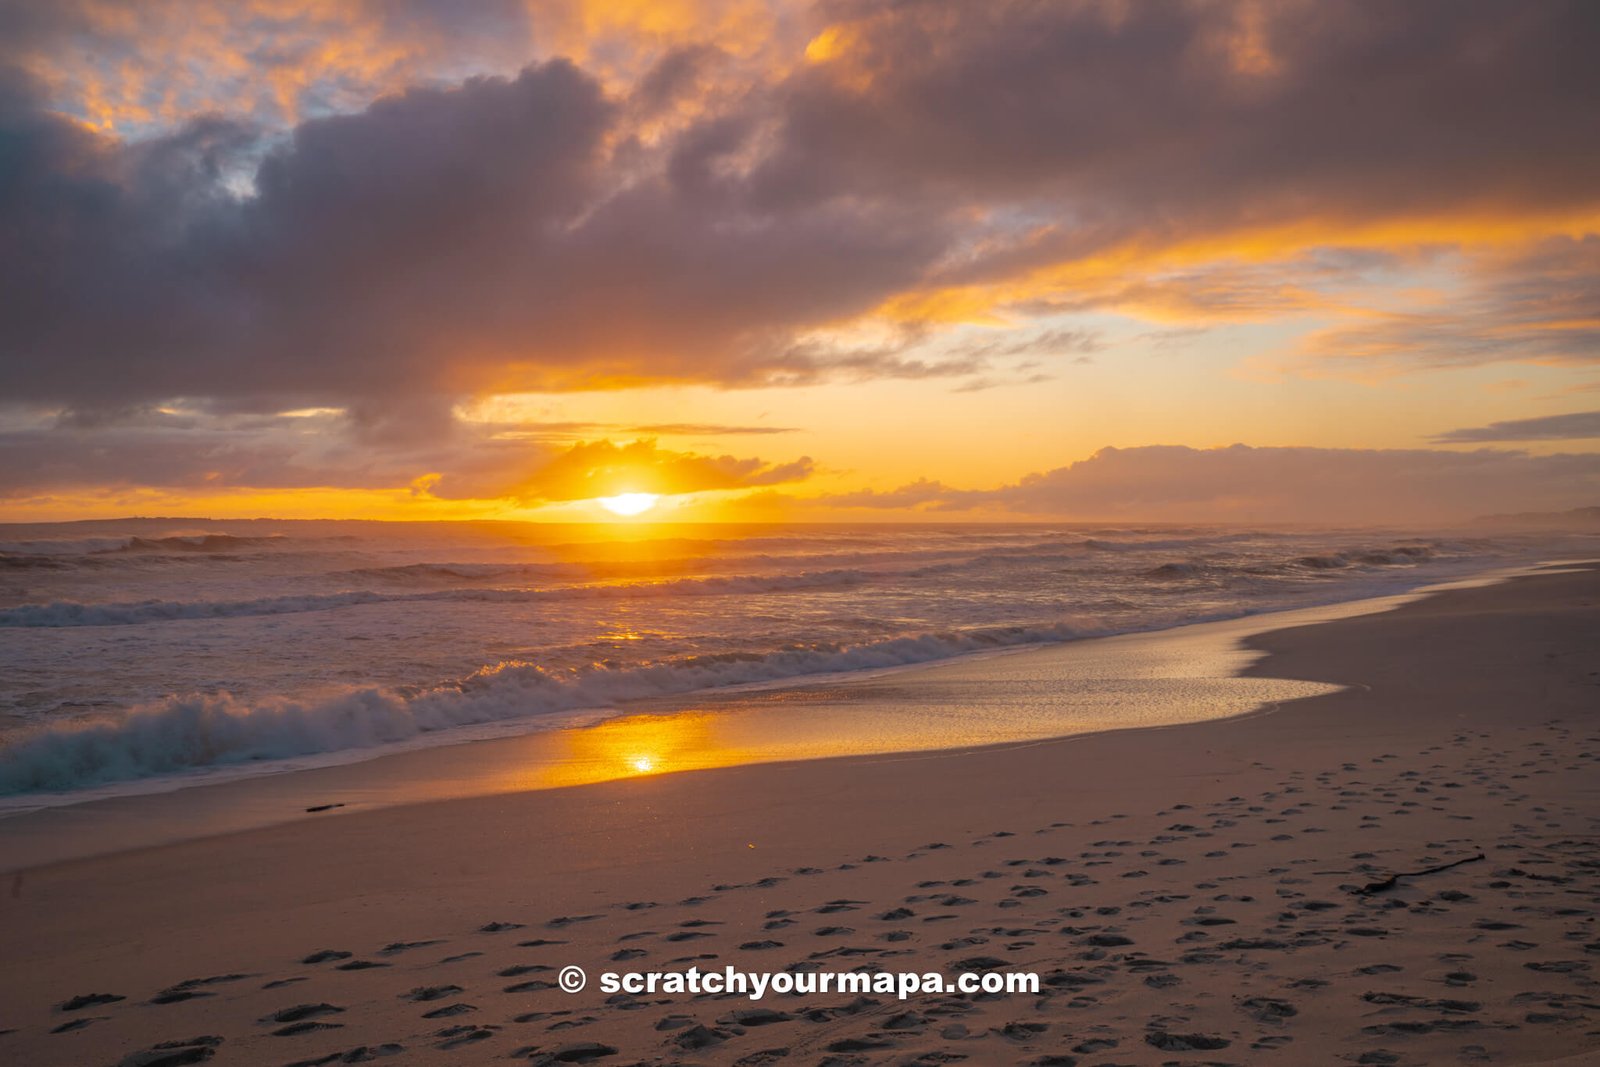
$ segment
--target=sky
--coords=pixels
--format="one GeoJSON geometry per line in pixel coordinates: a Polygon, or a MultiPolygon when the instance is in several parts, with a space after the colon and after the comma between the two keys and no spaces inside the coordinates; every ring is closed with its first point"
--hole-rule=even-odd
{"type": "Polygon", "coordinates": [[[647,0],[0,0],[0,520],[36,521],[129,515],[594,521],[617,496],[654,504],[634,521],[979,521],[1432,522],[1600,504],[1600,31],[1600,4],[1548,0],[1054,2],[647,0]]]}

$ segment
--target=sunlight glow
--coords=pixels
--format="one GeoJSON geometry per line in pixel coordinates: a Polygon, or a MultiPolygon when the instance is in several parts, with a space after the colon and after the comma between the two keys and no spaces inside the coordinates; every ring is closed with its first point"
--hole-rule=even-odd
{"type": "Polygon", "coordinates": [[[636,516],[654,507],[660,498],[657,494],[630,492],[611,497],[599,498],[598,502],[609,511],[620,516],[636,516]]]}
{"type": "Polygon", "coordinates": [[[655,765],[654,761],[650,757],[644,756],[640,756],[632,759],[630,763],[633,769],[640,773],[649,773],[654,769],[655,765]]]}

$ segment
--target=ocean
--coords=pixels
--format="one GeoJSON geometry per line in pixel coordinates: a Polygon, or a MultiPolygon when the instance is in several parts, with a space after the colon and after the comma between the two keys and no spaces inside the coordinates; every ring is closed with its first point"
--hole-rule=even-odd
{"type": "Polygon", "coordinates": [[[363,758],[404,746],[451,742],[487,725],[518,732],[570,726],[625,712],[630,702],[735,686],[793,684],[840,672],[885,669],[973,654],[1385,595],[1495,567],[1593,553],[1594,537],[1387,530],[1266,530],[1187,526],[989,525],[578,526],[504,523],[280,522],[142,519],[54,525],[0,525],[0,796],[72,791],[118,783],[198,779],[295,757],[363,758]]]}

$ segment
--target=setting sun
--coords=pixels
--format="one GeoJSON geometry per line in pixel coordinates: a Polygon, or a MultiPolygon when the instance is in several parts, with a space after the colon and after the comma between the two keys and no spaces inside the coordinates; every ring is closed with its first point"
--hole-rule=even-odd
{"type": "Polygon", "coordinates": [[[649,510],[657,504],[660,497],[656,494],[631,492],[610,497],[600,498],[598,502],[609,511],[620,516],[636,516],[649,510]]]}

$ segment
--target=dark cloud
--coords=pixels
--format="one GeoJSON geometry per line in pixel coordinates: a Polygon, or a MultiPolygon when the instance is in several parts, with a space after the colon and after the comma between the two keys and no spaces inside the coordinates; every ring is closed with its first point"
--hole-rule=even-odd
{"type": "Polygon", "coordinates": [[[1464,521],[1487,509],[1534,510],[1569,507],[1574,500],[1600,499],[1600,454],[1533,456],[1518,451],[1368,450],[1293,447],[1259,448],[1236,445],[1214,449],[1165,446],[1102,449],[1087,459],[992,490],[958,490],[924,480],[887,493],[862,493],[823,497],[819,502],[840,507],[919,507],[936,511],[985,511],[1070,518],[1364,524],[1464,521]]]}
{"type": "Polygon", "coordinates": [[[653,118],[684,101],[704,94],[708,90],[707,82],[727,58],[721,50],[710,44],[696,43],[671,49],[652,65],[638,81],[629,96],[631,106],[644,117],[653,118]]]}
{"type": "Polygon", "coordinates": [[[1495,422],[1485,426],[1455,429],[1431,438],[1436,443],[1469,443],[1505,441],[1576,440],[1600,438],[1600,411],[1591,411],[1495,422]]]}
{"type": "Polygon", "coordinates": [[[198,120],[160,139],[125,145],[56,117],[14,91],[0,111],[0,225],[11,237],[0,251],[0,386],[10,401],[83,407],[186,395],[261,404],[381,402],[396,395],[678,380],[752,383],[774,374],[795,382],[835,371],[918,375],[941,372],[927,362],[798,348],[785,335],[802,326],[865,311],[886,292],[915,279],[940,237],[906,213],[831,206],[760,215],[663,177],[611,190],[603,149],[617,111],[588,76],[560,61],[529,68],[515,79],[478,78],[452,89],[414,89],[355,114],[306,121],[259,163],[251,196],[236,196],[227,183],[261,146],[248,129],[219,119],[198,120]]]}
{"type": "Polygon", "coordinates": [[[47,112],[14,106],[7,112],[0,166],[0,224],[11,236],[0,255],[0,282],[9,294],[0,311],[0,379],[9,400],[87,406],[131,398],[268,396],[347,400],[406,387],[444,387],[450,370],[428,363],[474,286],[496,284],[460,276],[508,230],[553,225],[582,202],[608,112],[598,89],[572,67],[558,64],[528,71],[514,82],[480,80],[451,91],[420,90],[382,101],[366,113],[309,121],[259,166],[256,196],[239,199],[220,180],[250,135],[237,126],[206,118],[156,140],[126,144],[95,134],[47,112]]]}
{"type": "Polygon", "coordinates": [[[309,447],[289,434],[265,431],[260,427],[230,429],[182,424],[178,426],[142,425],[134,424],[101,425],[88,430],[68,426],[43,429],[22,429],[0,433],[0,451],[7,459],[0,467],[0,499],[24,497],[47,491],[140,487],[219,491],[243,487],[282,488],[338,487],[345,488],[404,485],[403,468],[394,466],[391,457],[340,446],[331,434],[309,447]]]}
{"type": "Polygon", "coordinates": [[[275,125],[364,106],[383,93],[412,84],[457,80],[473,72],[514,71],[532,54],[534,31],[529,8],[519,0],[476,0],[469,4],[437,0],[304,0],[291,6],[267,0],[233,0],[223,9],[208,0],[48,0],[0,0],[0,60],[37,72],[48,84],[50,105],[97,125],[112,123],[147,130],[173,125],[195,114],[222,111],[275,125]]]}
{"type": "Polygon", "coordinates": [[[786,85],[780,145],[757,175],[765,194],[779,200],[933,188],[1014,202],[1050,202],[1060,209],[1041,220],[1075,229],[1112,218],[1150,233],[1290,218],[1436,212],[1451,204],[1592,204],[1600,144],[1585,135],[1600,82],[1591,54],[1600,34],[1600,10],[1580,0],[1508,6],[1495,0],[1358,1],[1349,3],[965,3],[960,0],[888,5],[853,0],[824,7],[837,18],[826,57],[786,85]]]}
{"type": "MultiPolygon", "coordinates": [[[[246,405],[379,403],[393,395],[678,381],[795,383],[831,375],[918,376],[973,373],[983,366],[888,350],[839,351],[805,332],[868,311],[892,294],[1026,255],[1077,254],[1134,231],[1172,238],[1228,225],[1330,211],[1387,214],[1473,202],[1558,204],[1593,200],[1600,142],[1582,135],[1600,79],[1590,58],[1597,18],[1590,4],[1103,5],[937,4],[824,8],[839,21],[837,55],[683,126],[664,143],[661,168],[625,169],[609,153],[628,111],[579,68],[560,60],[447,88],[413,88],[354,113],[307,119],[279,144],[246,123],[203,116],[159,137],[126,143],[57,117],[13,72],[0,93],[0,223],[9,237],[0,253],[0,385],[10,401],[83,407],[190,395],[246,405]]],[[[1282,286],[1203,288],[1184,278],[1132,284],[1116,299],[1233,312],[1295,300],[1282,286]]],[[[641,81],[638,106],[659,109],[716,65],[717,52],[701,47],[672,51],[641,81]]],[[[450,8],[413,3],[402,20],[474,34],[450,8]]]]}

